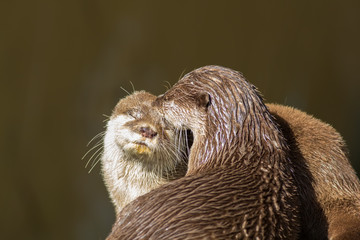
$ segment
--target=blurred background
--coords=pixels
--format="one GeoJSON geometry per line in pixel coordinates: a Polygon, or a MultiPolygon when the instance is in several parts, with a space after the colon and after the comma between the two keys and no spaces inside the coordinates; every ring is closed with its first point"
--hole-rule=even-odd
{"type": "Polygon", "coordinates": [[[243,72],[247,79],[257,86],[263,94],[267,102],[275,102],[299,108],[333,125],[344,136],[350,150],[350,158],[356,170],[360,172],[360,103],[359,98],[360,76],[360,1],[221,1],[122,1],[68,0],[48,1],[42,0],[24,1],[1,1],[0,6],[0,104],[1,110],[0,127],[0,202],[0,230],[2,239],[105,239],[115,219],[114,212],[101,177],[99,163],[89,174],[82,156],[91,148],[86,145],[94,136],[104,130],[105,120],[119,99],[127,95],[121,87],[132,92],[131,81],[136,90],[144,89],[157,95],[166,91],[167,81],[173,84],[185,73],[202,66],[212,64],[222,65],[243,72]]]}

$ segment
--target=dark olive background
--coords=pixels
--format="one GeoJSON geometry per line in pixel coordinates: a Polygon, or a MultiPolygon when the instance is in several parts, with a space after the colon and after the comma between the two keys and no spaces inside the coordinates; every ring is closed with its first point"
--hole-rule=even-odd
{"type": "Polygon", "coordinates": [[[167,81],[173,84],[185,73],[203,65],[216,64],[232,68],[244,73],[247,78],[259,88],[268,102],[274,102],[295,106],[333,125],[345,138],[349,147],[353,166],[359,171],[360,111],[359,91],[360,83],[360,1],[116,1],[73,0],[53,1],[31,1],[2,1],[0,8],[0,68],[1,90],[0,147],[1,151],[0,180],[0,230],[2,239],[104,239],[109,232],[114,221],[113,209],[101,178],[99,164],[89,175],[82,157],[90,148],[86,146],[93,136],[104,130],[105,120],[118,100],[126,95],[121,86],[132,92],[131,81],[137,90],[143,89],[161,95],[166,89],[167,81]]]}

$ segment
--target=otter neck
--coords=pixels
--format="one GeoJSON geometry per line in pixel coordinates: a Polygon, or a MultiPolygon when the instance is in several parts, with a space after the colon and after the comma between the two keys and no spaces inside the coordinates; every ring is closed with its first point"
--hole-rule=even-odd
{"type": "Polygon", "coordinates": [[[270,114],[267,110],[265,106],[258,106],[246,114],[243,113],[242,121],[236,121],[232,119],[223,119],[224,114],[220,115],[215,113],[209,114],[210,117],[204,126],[205,131],[198,130],[194,132],[194,141],[193,150],[189,157],[189,168],[195,172],[208,168],[233,165],[237,167],[244,167],[251,166],[251,170],[261,169],[271,167],[279,161],[286,159],[286,144],[284,139],[274,123],[270,114]]]}

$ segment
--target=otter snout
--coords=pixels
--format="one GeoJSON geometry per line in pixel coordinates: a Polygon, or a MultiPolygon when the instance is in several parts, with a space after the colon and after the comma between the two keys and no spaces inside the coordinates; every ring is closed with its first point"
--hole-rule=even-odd
{"type": "Polygon", "coordinates": [[[140,132],[143,137],[150,138],[150,139],[156,136],[157,134],[157,132],[153,130],[149,127],[140,127],[139,132],[140,130],[140,132]]]}

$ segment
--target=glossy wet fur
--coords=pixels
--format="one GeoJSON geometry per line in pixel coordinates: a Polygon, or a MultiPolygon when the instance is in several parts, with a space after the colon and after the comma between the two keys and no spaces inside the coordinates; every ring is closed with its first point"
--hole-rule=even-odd
{"type": "Polygon", "coordinates": [[[239,73],[229,69],[213,66],[208,66],[196,70],[188,74],[163,96],[157,99],[154,105],[165,119],[176,128],[192,130],[194,137],[194,141],[189,158],[189,168],[186,176],[154,190],[130,203],[122,212],[109,239],[197,239],[205,237],[213,239],[294,239],[298,236],[299,228],[298,205],[299,205],[297,189],[294,182],[293,169],[289,159],[287,145],[281,133],[273,122],[272,118],[255,88],[245,80],[239,73]]]}
{"type": "Polygon", "coordinates": [[[190,156],[189,165],[189,171],[199,171],[208,164],[211,168],[225,164],[234,164],[244,166],[255,163],[248,160],[257,156],[260,160],[262,155],[277,152],[282,153],[288,149],[286,143],[268,111],[255,87],[246,81],[240,73],[224,68],[213,66],[209,66],[194,71],[188,74],[163,95],[154,102],[154,106],[158,107],[166,120],[177,128],[190,129],[194,132],[195,138],[202,138],[206,142],[194,141],[203,147],[193,146],[190,156]],[[204,136],[211,136],[211,138],[204,138],[204,136]],[[239,157],[243,161],[238,161],[239,157]]]}

